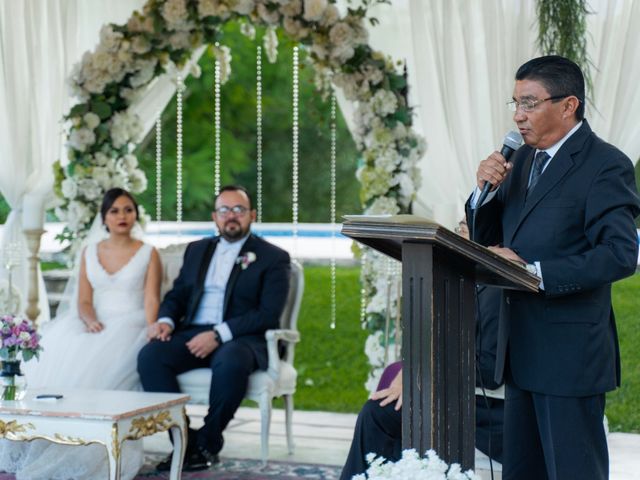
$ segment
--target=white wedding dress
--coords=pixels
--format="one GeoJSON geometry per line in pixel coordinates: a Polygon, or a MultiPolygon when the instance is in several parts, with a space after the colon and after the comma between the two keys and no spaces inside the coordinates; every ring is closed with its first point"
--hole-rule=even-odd
{"type": "MultiPolygon", "coordinates": [[[[97,243],[86,247],[85,260],[87,276],[93,288],[93,301],[98,320],[105,326],[100,333],[87,333],[75,309],[46,324],[41,330],[43,350],[38,361],[34,360],[22,364],[29,388],[45,388],[52,393],[56,393],[56,387],[120,390],[141,390],[136,368],[137,354],[146,342],[146,322],[144,308],[144,281],[152,250],[151,245],[143,244],[126,265],[113,274],[107,273],[98,260],[97,243]]],[[[108,478],[108,466],[106,450],[103,445],[69,446],[54,444],[44,440],[28,442],[13,442],[4,439],[0,443],[0,471],[15,472],[17,480],[56,480],[108,478]]],[[[142,441],[127,442],[122,447],[122,479],[133,479],[143,464],[142,441]]]]}

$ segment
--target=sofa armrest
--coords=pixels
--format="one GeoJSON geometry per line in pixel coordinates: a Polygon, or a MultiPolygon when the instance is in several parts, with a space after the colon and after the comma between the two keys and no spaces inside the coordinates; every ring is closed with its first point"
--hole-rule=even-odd
{"type": "Polygon", "coordinates": [[[278,350],[278,341],[281,340],[287,343],[285,361],[289,361],[290,356],[289,351],[293,344],[299,342],[300,338],[299,332],[295,330],[283,329],[274,329],[265,331],[265,338],[267,343],[268,355],[268,374],[275,379],[279,376],[280,364],[280,358],[278,350]]]}

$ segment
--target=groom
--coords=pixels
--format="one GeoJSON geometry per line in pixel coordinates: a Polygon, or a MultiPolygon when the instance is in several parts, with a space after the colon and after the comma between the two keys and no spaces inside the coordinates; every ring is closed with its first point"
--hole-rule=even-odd
{"type": "MultiPolygon", "coordinates": [[[[279,318],[287,298],[290,264],[287,252],[251,234],[250,227],[256,216],[247,190],[240,186],[224,186],[216,198],[212,217],[221,235],[198,240],[188,245],[180,273],[161,304],[153,340],[142,349],[138,357],[138,370],[145,392],[181,392],[176,378],[180,373],[199,368],[211,368],[212,381],[209,397],[210,405],[202,427],[198,430],[189,429],[186,455],[183,469],[188,471],[205,469],[219,461],[218,454],[223,445],[222,432],[233,417],[245,394],[249,375],[256,370],[267,368],[267,350],[264,334],[266,330],[279,328],[279,318]]],[[[170,457],[158,465],[158,470],[170,470],[170,457]]]]}

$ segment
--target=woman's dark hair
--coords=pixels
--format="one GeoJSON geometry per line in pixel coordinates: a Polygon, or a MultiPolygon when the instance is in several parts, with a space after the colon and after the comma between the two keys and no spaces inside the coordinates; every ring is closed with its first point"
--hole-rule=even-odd
{"type": "Polygon", "coordinates": [[[129,198],[135,207],[136,219],[138,219],[139,215],[139,211],[138,204],[134,197],[127,191],[121,188],[113,188],[104,193],[100,211],[103,224],[104,224],[107,213],[114,203],[116,199],[122,196],[129,198]]]}
{"type": "Polygon", "coordinates": [[[574,62],[564,57],[552,55],[532,59],[521,66],[518,70],[515,76],[515,80],[530,80],[540,82],[546,89],[550,96],[573,96],[577,97],[580,103],[575,113],[577,120],[581,121],[584,117],[585,105],[585,83],[583,74],[579,66],[574,62]]]}

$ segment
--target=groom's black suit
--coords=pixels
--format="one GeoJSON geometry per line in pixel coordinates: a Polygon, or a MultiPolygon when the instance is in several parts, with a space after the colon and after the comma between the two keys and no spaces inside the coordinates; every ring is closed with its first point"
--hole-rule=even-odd
{"type": "Polygon", "coordinates": [[[159,318],[168,317],[174,321],[175,329],[170,340],[166,342],[154,340],[141,349],[138,359],[138,369],[145,391],[162,392],[180,392],[176,375],[198,368],[211,367],[212,373],[209,410],[203,427],[198,433],[196,442],[213,455],[222,448],[222,432],[235,413],[246,392],[248,376],[257,369],[267,369],[267,352],[264,334],[266,330],[279,328],[279,318],[287,298],[289,283],[290,260],[287,252],[251,234],[240,251],[238,259],[252,252],[256,260],[245,266],[238,262],[233,267],[226,286],[223,310],[223,320],[229,326],[233,339],[218,346],[212,354],[203,359],[196,358],[185,345],[195,335],[211,329],[211,325],[192,325],[193,320],[204,292],[205,280],[219,237],[203,239],[189,244],[185,252],[182,268],[171,289],[164,298],[159,311],[159,318]]]}
{"type": "Polygon", "coordinates": [[[583,125],[565,142],[550,162],[534,189],[526,194],[535,149],[528,146],[521,147],[512,158],[513,170],[493,199],[477,210],[475,240],[484,245],[501,245],[511,249],[528,262],[539,261],[545,289],[537,293],[505,291],[501,319],[496,372],[498,382],[505,375],[507,386],[505,413],[505,464],[518,464],[522,470],[516,473],[503,471],[504,478],[533,479],[547,478],[547,471],[552,478],[606,478],[608,474],[607,445],[601,428],[605,392],[615,389],[620,383],[620,364],[617,334],[611,300],[611,282],[633,274],[636,267],[638,248],[634,219],[640,211],[632,164],[622,152],[598,138],[585,120],[583,125]],[[541,444],[546,464],[532,468],[526,461],[541,444]],[[524,440],[533,436],[541,436],[536,446],[524,440]],[[526,414],[532,408],[537,412],[538,422],[526,414]],[[534,405],[525,407],[526,398],[533,398],[534,405]],[[563,451],[573,453],[558,456],[563,451]]]}

